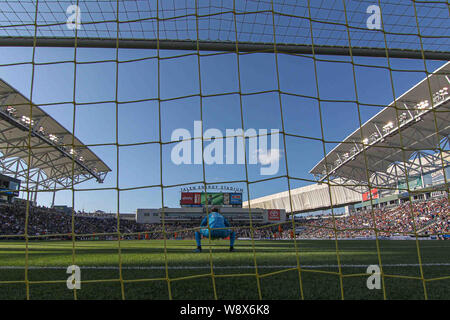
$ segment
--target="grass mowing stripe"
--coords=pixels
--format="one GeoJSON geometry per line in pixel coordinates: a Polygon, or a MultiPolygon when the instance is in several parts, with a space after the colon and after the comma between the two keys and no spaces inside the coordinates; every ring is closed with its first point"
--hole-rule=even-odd
{"type": "MultiPolygon", "coordinates": [[[[135,270],[164,270],[165,266],[122,266],[122,269],[135,270]]],[[[210,269],[209,264],[204,266],[170,266],[167,268],[174,270],[195,269],[210,269]]],[[[256,267],[253,265],[238,265],[234,266],[214,266],[215,269],[252,269],[256,267]]],[[[64,266],[29,266],[28,269],[40,270],[53,269],[57,270],[66,269],[68,268],[64,266]]],[[[119,267],[115,266],[79,266],[83,269],[114,270],[119,270],[119,267]]],[[[296,268],[296,265],[262,265],[257,267],[269,269],[274,268],[296,268]]],[[[301,268],[328,268],[339,267],[336,265],[322,264],[324,265],[301,265],[301,268]]],[[[383,264],[384,267],[418,267],[420,264],[383,264]]],[[[368,267],[368,265],[358,264],[342,264],[339,266],[346,268],[359,268],[368,267]]],[[[18,266],[0,266],[0,270],[22,270],[26,267],[18,266]]],[[[422,266],[450,266],[450,263],[423,263],[422,266]]]]}

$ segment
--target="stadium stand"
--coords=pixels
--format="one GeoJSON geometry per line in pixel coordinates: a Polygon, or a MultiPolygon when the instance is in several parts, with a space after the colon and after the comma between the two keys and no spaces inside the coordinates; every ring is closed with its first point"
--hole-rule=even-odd
{"type": "MultiPolygon", "coordinates": [[[[72,228],[72,217],[59,211],[41,206],[29,208],[28,234],[32,237],[39,238],[48,238],[54,240],[59,240],[70,239],[72,228]]],[[[87,214],[75,215],[74,222],[74,232],[79,240],[91,240],[94,236],[95,239],[114,240],[117,238],[117,221],[114,214],[108,217],[95,215],[89,217],[87,214]]],[[[6,204],[0,207],[0,218],[2,222],[0,225],[0,238],[5,239],[20,239],[25,232],[25,219],[26,207],[24,204],[6,204]]],[[[163,224],[139,224],[134,221],[120,218],[120,229],[126,239],[163,239],[163,224]]],[[[165,225],[164,229],[167,235],[172,238],[178,238],[187,239],[185,238],[193,239],[195,229],[191,223],[171,223],[165,225]]],[[[249,227],[238,223],[234,223],[232,228],[236,228],[240,237],[250,237],[249,227]]],[[[267,229],[262,229],[255,232],[255,238],[270,238],[271,234],[271,230],[267,229]]]]}
{"type": "Polygon", "coordinates": [[[413,235],[415,229],[419,235],[435,235],[450,232],[449,207],[447,198],[442,198],[433,200],[414,202],[413,203],[407,202],[399,206],[392,207],[373,210],[373,216],[371,210],[366,210],[347,216],[334,218],[331,216],[322,217],[314,219],[305,219],[297,224],[303,228],[299,238],[327,238],[332,239],[336,236],[342,238],[360,238],[375,237],[374,227],[378,230],[380,236],[388,237],[391,236],[403,236],[413,235]],[[333,219],[335,223],[335,230],[333,226],[333,219]]]}
{"type": "MultiPolygon", "coordinates": [[[[364,210],[348,215],[334,217],[338,237],[347,238],[366,238],[375,236],[374,227],[378,228],[379,236],[407,236],[414,233],[414,228],[421,236],[436,235],[450,232],[450,207],[446,196],[436,199],[413,202],[406,202],[399,206],[374,210],[372,215],[371,210],[364,210]],[[414,214],[414,223],[410,215],[414,214]]],[[[28,226],[28,234],[32,237],[41,238],[51,235],[50,240],[70,239],[72,227],[72,217],[53,209],[44,207],[31,207],[28,226]]],[[[88,240],[94,239],[113,240],[117,238],[117,221],[114,215],[107,216],[75,215],[74,222],[75,233],[80,240],[88,240]]],[[[0,207],[0,216],[2,223],[0,227],[0,237],[15,239],[24,234],[26,207],[21,204],[6,204],[0,207]]],[[[333,239],[335,235],[333,224],[333,216],[324,216],[304,218],[297,221],[296,226],[301,231],[297,233],[297,238],[312,238],[333,239]]],[[[125,239],[163,239],[163,224],[141,224],[125,219],[120,219],[121,230],[125,239]]],[[[290,239],[293,235],[291,222],[287,222],[282,225],[281,233],[277,225],[263,224],[254,230],[253,239],[271,239],[275,238],[290,239]]],[[[164,226],[165,231],[169,238],[186,239],[193,239],[195,230],[197,226],[191,223],[169,223],[164,226]]],[[[231,223],[239,238],[251,238],[251,230],[248,224],[242,223],[231,223]]]]}

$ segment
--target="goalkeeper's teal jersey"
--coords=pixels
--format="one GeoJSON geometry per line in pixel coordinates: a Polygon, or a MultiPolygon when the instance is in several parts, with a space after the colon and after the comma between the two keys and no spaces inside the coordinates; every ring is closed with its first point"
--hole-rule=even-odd
{"type": "Polygon", "coordinates": [[[221,214],[217,212],[212,212],[206,217],[202,220],[201,225],[200,231],[195,233],[195,237],[197,242],[197,246],[200,247],[201,245],[201,236],[212,239],[217,239],[230,237],[230,245],[232,248],[234,243],[235,237],[235,233],[230,229],[230,225],[228,221],[221,214]],[[204,227],[209,227],[209,229],[204,227]]]}
{"type": "Polygon", "coordinates": [[[203,227],[207,226],[207,225],[209,221],[209,227],[212,228],[222,228],[229,227],[229,223],[228,222],[222,215],[217,212],[212,212],[206,217],[202,220],[201,225],[203,227]]]}

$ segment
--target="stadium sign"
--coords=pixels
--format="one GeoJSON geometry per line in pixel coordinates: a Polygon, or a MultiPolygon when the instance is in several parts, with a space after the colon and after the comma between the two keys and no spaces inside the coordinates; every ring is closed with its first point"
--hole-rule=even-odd
{"type": "Polygon", "coordinates": [[[281,217],[281,213],[279,209],[269,209],[267,213],[268,215],[268,220],[271,221],[280,221],[281,217]]]}
{"type": "Polygon", "coordinates": [[[226,206],[230,205],[237,206],[242,206],[242,193],[232,193],[210,192],[182,192],[181,195],[180,205],[185,206],[192,207],[196,207],[208,205],[216,205],[220,206],[224,205],[226,206]]]}
{"type": "Polygon", "coordinates": [[[229,193],[229,204],[233,205],[235,204],[239,205],[242,205],[242,193],[229,193]]]}
{"type": "Polygon", "coordinates": [[[378,189],[374,188],[375,189],[371,189],[371,191],[366,192],[362,194],[363,201],[367,201],[371,199],[377,199],[379,198],[378,189]],[[370,192],[372,195],[372,197],[370,197],[370,192]]]}
{"type": "MultiPolygon", "coordinates": [[[[239,192],[243,192],[243,189],[241,188],[225,186],[207,185],[206,188],[206,190],[222,191],[239,192]]],[[[200,190],[205,190],[205,186],[203,185],[198,185],[200,186],[182,187],[181,190],[183,192],[195,191],[200,190]]]]}

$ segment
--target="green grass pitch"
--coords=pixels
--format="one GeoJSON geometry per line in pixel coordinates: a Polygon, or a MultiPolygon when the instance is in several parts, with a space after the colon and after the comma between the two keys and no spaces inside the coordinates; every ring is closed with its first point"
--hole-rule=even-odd
{"type": "Polygon", "coordinates": [[[81,290],[76,290],[76,299],[261,299],[365,299],[425,299],[448,299],[450,295],[450,241],[419,241],[420,264],[416,240],[397,241],[379,240],[380,254],[378,255],[376,242],[371,240],[346,240],[338,241],[339,256],[335,240],[297,240],[297,252],[293,241],[236,241],[236,252],[228,253],[228,240],[203,241],[203,253],[194,253],[195,245],[194,240],[168,240],[165,247],[163,240],[121,240],[119,253],[118,241],[76,241],[73,246],[72,241],[28,241],[28,273],[25,272],[25,243],[16,241],[0,241],[0,299],[26,299],[28,294],[29,299],[75,299],[75,293],[66,287],[66,281],[69,276],[66,272],[67,266],[74,264],[81,268],[81,290]],[[366,283],[369,276],[366,272],[368,265],[379,265],[379,258],[383,267],[384,279],[381,289],[368,290],[366,283]],[[28,289],[25,283],[26,275],[29,283],[28,289]],[[299,261],[301,272],[296,267],[299,261]]]}

